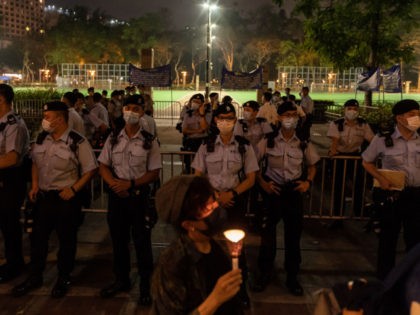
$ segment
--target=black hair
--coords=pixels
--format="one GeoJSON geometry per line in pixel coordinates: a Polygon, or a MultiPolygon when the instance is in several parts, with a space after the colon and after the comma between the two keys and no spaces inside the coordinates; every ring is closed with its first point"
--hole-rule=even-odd
{"type": "Polygon", "coordinates": [[[5,99],[8,104],[11,104],[14,98],[14,92],[12,87],[6,84],[0,84],[0,95],[2,95],[5,99]]]}
{"type": "Polygon", "coordinates": [[[272,97],[272,93],[268,92],[264,92],[263,97],[264,95],[264,99],[268,102],[270,101],[272,97]]]}
{"type": "Polygon", "coordinates": [[[96,92],[93,94],[93,101],[96,103],[100,102],[102,99],[102,95],[100,93],[96,92]]]}
{"type": "Polygon", "coordinates": [[[206,205],[210,197],[214,195],[215,190],[214,189],[207,178],[203,176],[197,176],[192,180],[186,193],[184,199],[180,212],[178,220],[177,228],[181,231],[186,231],[181,227],[181,223],[186,220],[195,220],[199,215],[206,205]]]}
{"type": "Polygon", "coordinates": [[[67,92],[62,96],[70,102],[72,107],[73,107],[76,102],[76,95],[72,92],[67,92]]]}

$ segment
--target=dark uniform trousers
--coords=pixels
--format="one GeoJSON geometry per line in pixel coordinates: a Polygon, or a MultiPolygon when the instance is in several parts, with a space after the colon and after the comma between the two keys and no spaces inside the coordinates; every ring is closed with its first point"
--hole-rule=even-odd
{"type": "Polygon", "coordinates": [[[0,170],[0,229],[3,235],[5,251],[6,263],[12,267],[20,268],[24,263],[22,251],[22,228],[20,224],[20,208],[23,202],[26,192],[26,183],[22,176],[23,173],[21,168],[9,168],[11,169],[0,170]]]}
{"type": "Polygon", "coordinates": [[[301,193],[293,190],[294,185],[282,185],[280,195],[264,193],[264,198],[266,202],[267,216],[261,231],[261,242],[258,260],[258,267],[263,272],[270,272],[274,265],[277,247],[276,236],[277,225],[282,218],[284,222],[284,237],[285,255],[284,266],[288,275],[292,276],[296,276],[300,268],[301,259],[300,248],[300,242],[302,230],[303,218],[303,199],[301,193]]]}
{"type": "Polygon", "coordinates": [[[113,258],[114,264],[113,268],[116,278],[124,281],[128,281],[131,267],[131,263],[129,246],[130,242],[130,234],[132,237],[136,254],[138,272],[142,280],[148,281],[153,269],[153,258],[151,242],[151,230],[146,221],[146,215],[148,211],[148,200],[149,192],[148,187],[142,187],[142,189],[131,193],[129,197],[125,198],[121,198],[113,192],[109,192],[108,223],[113,245],[113,258]]]}
{"type": "MultiPolygon", "coordinates": [[[[181,151],[197,152],[201,145],[202,144],[206,142],[204,141],[208,138],[206,137],[196,138],[192,138],[185,136],[183,138],[183,146],[181,149],[181,151]]],[[[185,173],[187,174],[191,174],[191,164],[194,157],[193,155],[185,155],[184,157],[185,173]]]]}
{"type": "Polygon", "coordinates": [[[381,231],[379,237],[378,256],[377,273],[379,279],[384,279],[394,266],[396,257],[396,249],[401,226],[404,230],[403,235],[406,247],[406,251],[408,251],[420,242],[420,205],[419,201],[420,193],[420,187],[414,188],[407,188],[400,193],[399,197],[393,203],[388,203],[382,209],[380,223],[381,231]]]}
{"type": "Polygon", "coordinates": [[[51,232],[55,229],[59,243],[59,248],[57,256],[57,264],[59,276],[64,277],[69,277],[74,267],[77,247],[77,233],[80,221],[81,213],[81,202],[79,194],[67,201],[60,198],[58,190],[39,192],[34,211],[34,221],[33,232],[31,236],[32,249],[31,254],[32,273],[40,276],[45,268],[46,260],[48,252],[48,244],[51,232]]]}
{"type": "MultiPolygon", "coordinates": [[[[350,159],[346,160],[342,159],[332,159],[332,171],[334,171],[334,162],[335,164],[335,173],[332,173],[334,177],[333,179],[334,185],[334,203],[333,214],[337,216],[342,216],[345,210],[346,182],[348,180],[354,180],[352,184],[353,189],[352,194],[354,194],[352,214],[356,216],[360,216],[363,205],[364,171],[362,164],[362,160],[356,160],[350,159]]],[[[360,156],[360,153],[341,153],[338,155],[349,156],[360,156]]]]}

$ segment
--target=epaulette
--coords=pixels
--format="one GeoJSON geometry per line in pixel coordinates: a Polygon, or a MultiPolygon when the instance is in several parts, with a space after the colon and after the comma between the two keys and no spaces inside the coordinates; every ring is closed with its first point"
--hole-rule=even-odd
{"type": "Polygon", "coordinates": [[[36,144],[41,145],[45,139],[48,135],[49,133],[45,131],[42,131],[42,132],[38,134],[36,141],[36,144]]]}
{"type": "Polygon", "coordinates": [[[143,148],[146,150],[147,150],[151,149],[152,145],[152,141],[154,140],[154,136],[150,133],[145,130],[141,130],[141,135],[143,136],[144,140],[143,148]]]}
{"type": "Polygon", "coordinates": [[[10,114],[7,117],[7,123],[10,125],[16,124],[17,122],[17,120],[15,116],[16,115],[10,114]]]}
{"type": "Polygon", "coordinates": [[[75,131],[71,130],[69,133],[69,137],[70,137],[72,141],[70,145],[69,145],[71,150],[74,152],[76,152],[78,148],[79,144],[83,143],[85,140],[82,135],[81,135],[75,131]]]}

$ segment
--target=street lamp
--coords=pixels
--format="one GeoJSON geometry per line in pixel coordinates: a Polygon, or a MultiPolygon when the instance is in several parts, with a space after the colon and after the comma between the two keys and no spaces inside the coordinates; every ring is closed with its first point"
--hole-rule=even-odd
{"type": "Polygon", "coordinates": [[[208,15],[207,26],[207,44],[206,65],[206,79],[205,96],[207,99],[210,93],[211,79],[212,63],[211,65],[212,43],[212,28],[211,15],[213,10],[217,9],[217,5],[213,4],[212,5],[209,1],[204,4],[204,6],[207,10],[208,15]]]}
{"type": "Polygon", "coordinates": [[[183,71],[181,72],[182,76],[183,80],[182,78],[183,82],[183,87],[185,90],[186,82],[187,71],[183,71]]]}

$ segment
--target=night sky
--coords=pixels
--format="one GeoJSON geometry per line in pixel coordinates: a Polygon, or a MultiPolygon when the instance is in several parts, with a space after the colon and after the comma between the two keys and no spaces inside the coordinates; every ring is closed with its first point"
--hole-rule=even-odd
{"type": "MultiPolygon", "coordinates": [[[[202,14],[203,10],[201,3],[206,2],[203,0],[120,0],[92,0],[88,1],[80,0],[47,0],[45,4],[49,5],[53,4],[57,6],[70,7],[77,5],[87,6],[91,8],[100,8],[111,16],[126,20],[140,16],[145,12],[149,12],[156,11],[164,7],[169,8],[173,14],[173,19],[177,26],[182,26],[191,24],[202,14]]],[[[274,5],[271,0],[219,0],[212,3],[218,2],[220,7],[224,9],[245,10],[251,10],[257,6],[268,4],[274,5]]]]}

